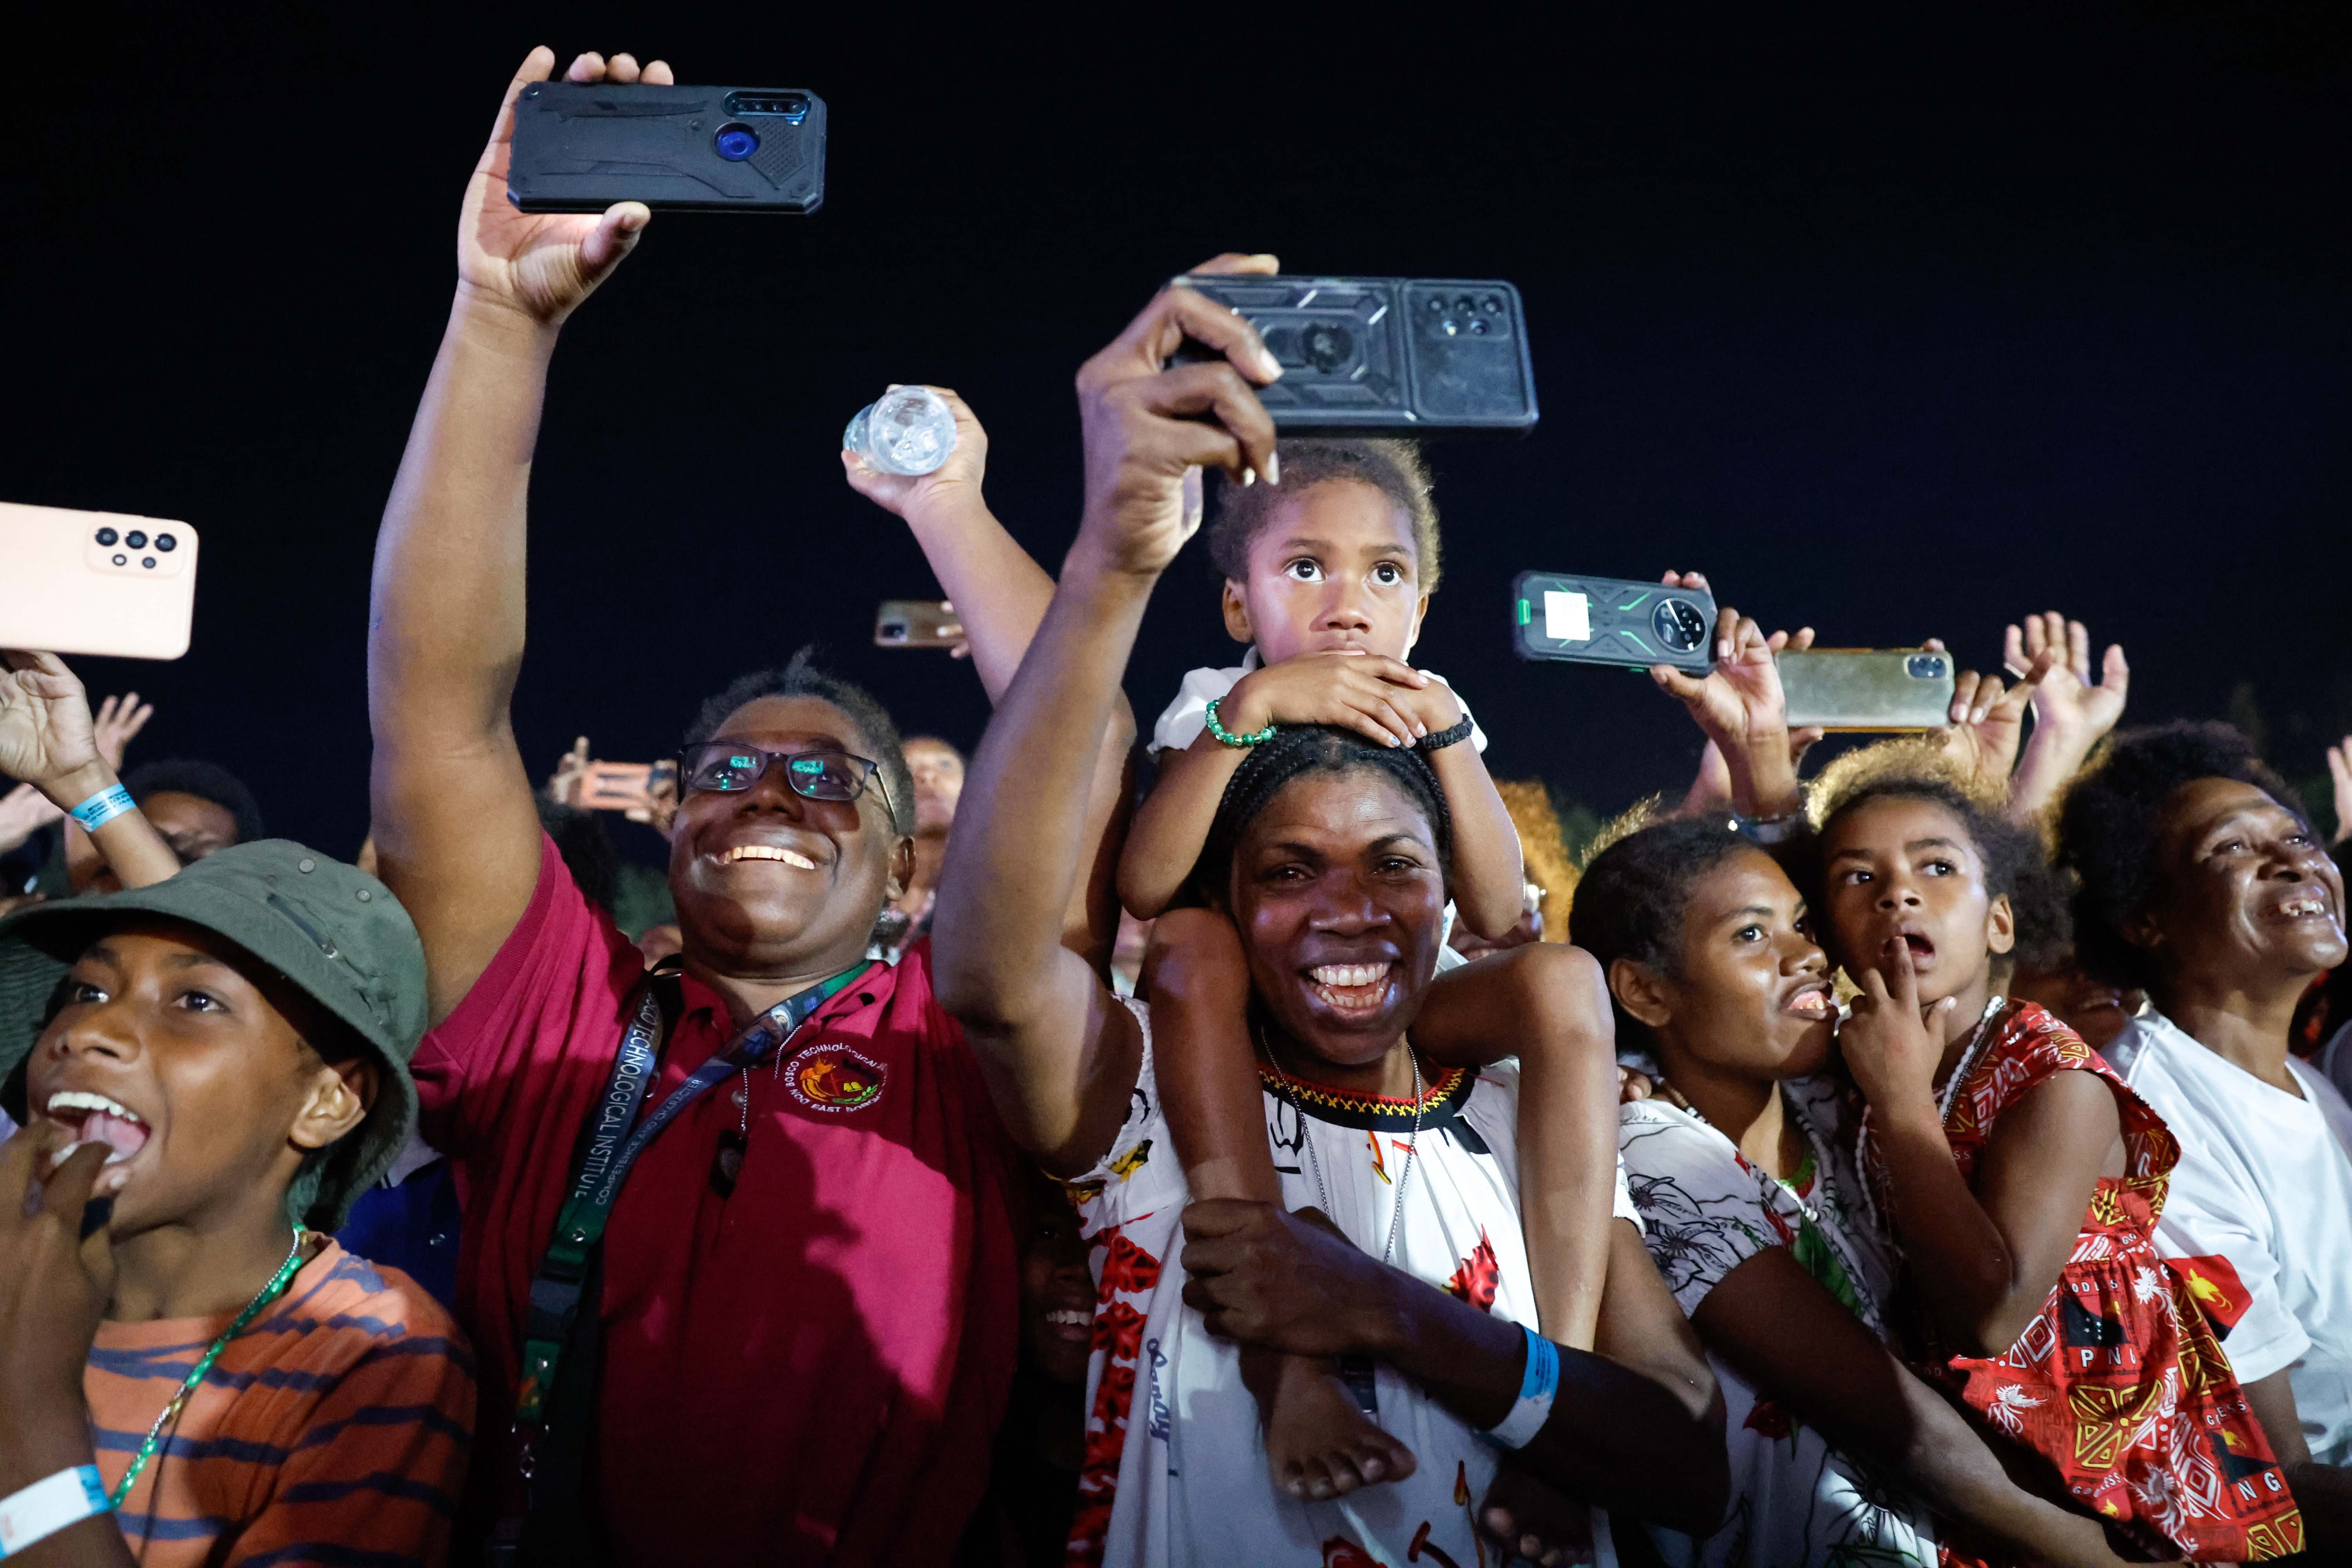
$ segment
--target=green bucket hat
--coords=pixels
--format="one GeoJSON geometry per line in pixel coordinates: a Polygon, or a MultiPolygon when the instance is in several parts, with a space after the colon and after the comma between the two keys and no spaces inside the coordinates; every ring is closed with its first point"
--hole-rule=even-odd
{"type": "Polygon", "coordinates": [[[381,1178],[411,1136],[417,1119],[417,1097],[407,1067],[426,1026],[425,966],[421,941],[406,911],[383,884],[356,868],[285,839],[236,845],[187,867],[167,880],[140,889],[31,906],[0,921],[0,1083],[6,1084],[9,1114],[26,1119],[17,1071],[37,1041],[58,985],[91,941],[129,916],[163,917],[215,931],[271,968],[349,1026],[377,1058],[380,1082],[375,1100],[360,1127],[306,1162],[288,1197],[293,1222],[329,1232],[341,1228],[352,1201],[381,1178]]]}

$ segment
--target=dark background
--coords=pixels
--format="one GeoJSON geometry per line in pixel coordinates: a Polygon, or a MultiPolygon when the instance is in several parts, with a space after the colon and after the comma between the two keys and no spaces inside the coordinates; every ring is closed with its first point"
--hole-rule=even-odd
{"type": "MultiPolygon", "coordinates": [[[[1506,585],[1524,567],[1631,576],[1701,567],[1729,602],[1846,646],[1947,637],[1969,664],[1996,660],[2005,621],[2059,606],[2130,651],[2134,719],[2231,714],[2263,722],[2275,761],[2305,780],[2352,720],[2345,531],[2352,489],[2347,14],[2339,4],[1579,8],[1530,30],[1508,13],[1162,7],[1115,29],[1098,9],[949,21],[911,7],[664,7],[661,21],[572,6],[413,21],[321,10],[72,8],[71,33],[18,58],[1,195],[6,499],[191,520],[207,542],[193,653],[169,667],[85,661],[94,693],[136,685],[160,710],[131,756],[205,755],[248,776],[277,829],[348,855],[365,829],[362,637],[374,526],[448,305],[457,200],[508,77],[531,44],[666,53],[686,79],[813,87],[832,107],[828,205],[813,220],[668,216],[569,328],[557,361],[532,499],[531,640],[517,721],[534,773],[585,731],[607,758],[666,753],[704,693],[816,639],[915,730],[974,742],[985,706],[968,667],[869,646],[874,602],[937,592],[903,526],[845,489],[835,455],[843,422],[890,380],[957,385],[991,428],[992,506],[1049,566],[1067,544],[1078,494],[1072,373],[1169,274],[1220,248],[1277,250],[1292,270],[1509,277],[1525,290],[1545,419],[1525,443],[1436,448],[1448,566],[1418,658],[1457,682],[1495,739],[1489,763],[1602,810],[1685,782],[1696,737],[1642,677],[1511,658],[1506,585]]],[[[1190,665],[1232,662],[1197,549],[1161,588],[1129,681],[1147,724],[1190,665]]]]}

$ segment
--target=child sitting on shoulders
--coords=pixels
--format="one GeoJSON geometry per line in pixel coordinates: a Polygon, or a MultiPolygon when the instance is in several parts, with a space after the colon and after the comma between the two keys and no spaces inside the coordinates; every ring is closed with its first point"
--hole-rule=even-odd
{"type": "MultiPolygon", "coordinates": [[[[1517,834],[1480,756],[1486,742],[1446,682],[1407,663],[1439,576],[1439,537],[1427,468],[1411,444],[1388,440],[1285,441],[1265,483],[1223,489],[1207,544],[1223,582],[1226,630],[1250,650],[1237,668],[1194,669],[1152,733],[1160,779],[1139,809],[1118,869],[1120,899],[1135,919],[1150,920],[1182,900],[1226,787],[1248,752],[1286,726],[1347,727],[1385,746],[1419,748],[1430,760],[1453,821],[1454,917],[1481,937],[1500,938],[1520,920],[1527,895],[1517,834]]],[[[1545,1131],[1519,1140],[1524,1219],[1543,1333],[1559,1342],[1590,1350],[1602,1287],[1615,1173],[1614,1066],[1604,1040],[1589,1051],[1528,1048],[1557,1033],[1531,1018],[1524,1038],[1499,1045],[1522,1054],[1521,1126],[1545,1131]]],[[[1370,1420],[1334,1366],[1245,1355],[1243,1368],[1260,1404],[1274,1478],[1295,1495],[1336,1495],[1411,1472],[1413,1457],[1370,1420]]],[[[1191,1060],[1170,1049],[1160,1067],[1166,1113],[1194,1196],[1282,1201],[1264,1121],[1256,1062],[1244,1050],[1222,1049],[1191,1060]]],[[[1318,994],[1335,1013],[1377,1013],[1397,976],[1369,963],[1316,973],[1318,994]]],[[[1215,940],[1197,921],[1165,927],[1145,973],[1160,962],[1220,963],[1230,955],[1171,951],[1171,943],[1215,940]]],[[[1416,1040],[1438,1067],[1482,1065],[1497,1047],[1455,1055],[1416,1040]]],[[[1170,1031],[1170,1041],[1247,1042],[1249,1031],[1170,1031]]],[[[1448,1035],[1441,1019],[1425,1021],[1431,1041],[1448,1035]]]]}

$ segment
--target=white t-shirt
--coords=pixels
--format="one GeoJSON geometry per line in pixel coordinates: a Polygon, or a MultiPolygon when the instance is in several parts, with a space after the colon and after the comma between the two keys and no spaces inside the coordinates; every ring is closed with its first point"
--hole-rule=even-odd
{"type": "MultiPolygon", "coordinates": [[[[1785,1101],[1813,1150],[1811,1184],[1802,1196],[1745,1161],[1727,1136],[1705,1121],[1657,1097],[1621,1107],[1620,1160],[1644,1226],[1644,1240],[1680,1307],[1692,1314],[1727,1274],[1767,1247],[1787,1247],[1815,1279],[1874,1332],[1885,1335],[1879,1308],[1891,1286],[1891,1268],[1853,1204],[1860,1190],[1832,1084],[1810,1078],[1783,1085],[1785,1101]]],[[[1709,1360],[1724,1394],[1731,1499],[1723,1525],[1703,1540],[1653,1528],[1660,1555],[1674,1568],[1859,1563],[1934,1568],[1939,1552],[1927,1510],[1879,1481],[1710,1352],[1709,1360]]]]}
{"type": "MultiPolygon", "coordinates": [[[[1176,698],[1163,712],[1155,726],[1149,750],[1156,756],[1161,751],[1188,749],[1205,728],[1206,704],[1229,693],[1244,675],[1263,667],[1257,648],[1251,647],[1240,666],[1219,668],[1202,668],[1187,672],[1176,698]]],[[[1487,738],[1473,719],[1471,742],[1482,754],[1487,747],[1487,738]]],[[[1471,719],[1471,710],[1457,689],[1454,694],[1464,718],[1471,719]]]]}
{"type": "Polygon", "coordinates": [[[2352,1464],[2352,1107],[2316,1072],[2291,1057],[2286,1064],[2304,1091],[2301,1099],[2268,1085],[2203,1047],[2152,1008],[2133,1021],[2102,1054],[2161,1117],[2182,1147],[2157,1231],[2158,1248],[2168,1256],[2225,1258],[2249,1293],[2244,1312],[2222,1341],[2240,1383],[2252,1383],[2288,1367],[2302,1426],[2315,1460],[2332,1465],[2352,1464]]]}
{"type": "MultiPolygon", "coordinates": [[[[1183,1305],[1181,1213],[1190,1196],[1160,1102],[1146,1008],[1129,1002],[1145,1033],[1144,1053],[1128,1118],[1104,1163],[1071,1184],[1097,1279],[1095,1344],[1087,1382],[1087,1436],[1073,1545],[1100,1537],[1100,1562],[1111,1568],[1371,1562],[1391,1568],[1433,1562],[1433,1545],[1463,1565],[1492,1559],[1475,1544],[1474,1516],[1493,1478],[1498,1448],[1384,1364],[1374,1369],[1379,1421],[1415,1453],[1415,1474],[1328,1502],[1300,1501],[1277,1491],[1270,1477],[1255,1402],[1241,1380],[1236,1347],[1209,1335],[1198,1312],[1183,1305]],[[1331,1556],[1333,1544],[1351,1546],[1360,1556],[1331,1556]]],[[[1297,1102],[1267,1090],[1263,1106],[1286,1205],[1322,1207],[1355,1246],[1379,1258],[1398,1209],[1396,1181],[1407,1184],[1391,1261],[1403,1270],[1529,1328],[1537,1321],[1517,1194],[1517,1068],[1505,1064],[1440,1079],[1423,1095],[1418,1148],[1405,1174],[1412,1107],[1392,1100],[1367,1104],[1294,1082],[1297,1102]]],[[[1605,1514],[1593,1513],[1599,1563],[1615,1563],[1605,1514]]],[[[1639,1225],[1620,1170],[1615,1213],[1639,1225]]]]}

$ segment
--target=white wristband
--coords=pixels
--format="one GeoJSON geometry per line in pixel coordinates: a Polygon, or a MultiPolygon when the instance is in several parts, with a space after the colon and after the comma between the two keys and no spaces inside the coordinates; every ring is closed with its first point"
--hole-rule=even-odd
{"type": "Polygon", "coordinates": [[[82,1520],[110,1511],[105,1487],[95,1464],[87,1464],[56,1473],[0,1500],[0,1559],[11,1555],[82,1520]]]}
{"type": "Polygon", "coordinates": [[[1533,1439],[1548,1421],[1558,1387],[1559,1372],[1558,1350],[1549,1340],[1522,1325],[1528,1346],[1521,1389],[1513,1408],[1502,1421],[1487,1430],[1486,1436],[1505,1447],[1518,1449],[1533,1439]]]}

